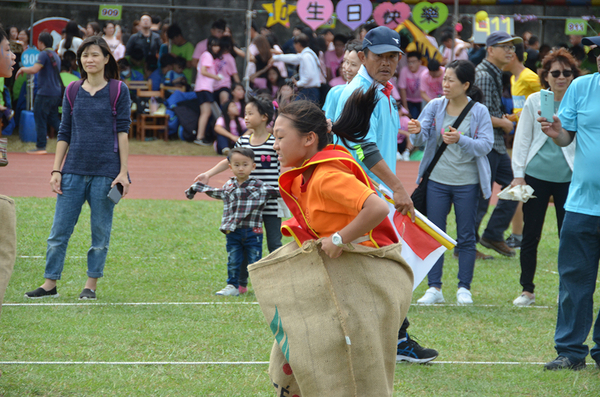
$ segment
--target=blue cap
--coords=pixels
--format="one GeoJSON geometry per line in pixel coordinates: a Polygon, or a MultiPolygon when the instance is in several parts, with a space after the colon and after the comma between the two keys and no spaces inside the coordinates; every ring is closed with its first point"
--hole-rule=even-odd
{"type": "Polygon", "coordinates": [[[582,44],[587,45],[595,45],[600,46],[600,36],[594,36],[590,37],[586,37],[582,39],[582,44]]]}
{"type": "Polygon", "coordinates": [[[507,43],[511,42],[514,44],[519,44],[523,42],[523,39],[520,37],[513,37],[506,32],[502,31],[495,31],[487,37],[486,42],[486,46],[489,47],[494,45],[507,43]]]}
{"type": "Polygon", "coordinates": [[[366,35],[363,41],[363,50],[368,48],[368,50],[376,54],[381,54],[391,52],[397,52],[403,54],[403,52],[400,47],[400,36],[396,31],[384,26],[380,26],[369,31],[366,35]]]}

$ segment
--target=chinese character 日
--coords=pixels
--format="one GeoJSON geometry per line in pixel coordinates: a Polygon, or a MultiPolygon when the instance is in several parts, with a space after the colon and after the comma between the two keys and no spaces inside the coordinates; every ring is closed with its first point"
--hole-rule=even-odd
{"type": "Polygon", "coordinates": [[[362,9],[361,4],[349,4],[347,7],[347,20],[348,22],[352,22],[361,21],[362,19],[362,9]]]}

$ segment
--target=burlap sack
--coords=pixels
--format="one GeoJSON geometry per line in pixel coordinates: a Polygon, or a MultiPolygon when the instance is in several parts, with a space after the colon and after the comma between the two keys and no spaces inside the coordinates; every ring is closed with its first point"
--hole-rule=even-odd
{"type": "Polygon", "coordinates": [[[397,332],[407,313],[412,295],[413,274],[409,266],[401,257],[401,244],[395,244],[378,249],[355,245],[353,251],[345,251],[339,258],[331,259],[320,250],[320,242],[310,240],[299,249],[295,242],[290,243],[250,266],[249,271],[258,301],[276,340],[272,350],[269,371],[271,381],[278,390],[276,394],[305,397],[368,396],[391,396],[393,392],[393,381],[396,358],[397,332]]]}

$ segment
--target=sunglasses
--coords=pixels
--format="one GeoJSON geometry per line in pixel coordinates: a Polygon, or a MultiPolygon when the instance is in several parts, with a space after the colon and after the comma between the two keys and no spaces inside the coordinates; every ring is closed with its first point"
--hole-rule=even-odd
{"type": "Polygon", "coordinates": [[[561,70],[563,71],[557,70],[556,70],[548,72],[553,76],[551,77],[558,78],[561,74],[566,78],[567,78],[573,75],[573,71],[571,70],[561,70]]]}

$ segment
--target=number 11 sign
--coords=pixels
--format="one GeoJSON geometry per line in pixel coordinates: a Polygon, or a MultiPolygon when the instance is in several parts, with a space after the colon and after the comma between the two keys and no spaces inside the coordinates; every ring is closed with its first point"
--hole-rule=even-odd
{"type": "Polygon", "coordinates": [[[495,31],[502,31],[512,35],[514,34],[514,20],[510,17],[499,17],[487,18],[477,22],[475,16],[473,18],[473,39],[476,44],[484,44],[488,36],[495,31]]]}

